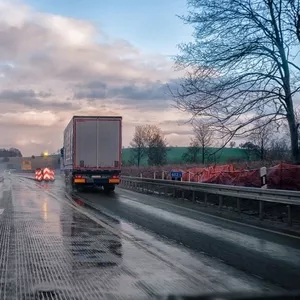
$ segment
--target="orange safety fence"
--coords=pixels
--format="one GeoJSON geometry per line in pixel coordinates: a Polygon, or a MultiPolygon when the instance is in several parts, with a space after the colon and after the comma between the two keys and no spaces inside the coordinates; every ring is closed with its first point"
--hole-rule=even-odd
{"type": "MultiPolygon", "coordinates": [[[[200,167],[194,166],[190,168],[183,166],[177,166],[145,167],[137,168],[139,167],[123,168],[122,173],[126,176],[134,176],[148,178],[154,178],[154,172],[156,179],[171,179],[170,174],[171,171],[182,171],[182,181],[223,184],[228,185],[251,187],[255,187],[260,188],[261,186],[260,169],[254,169],[250,170],[246,167],[238,169],[231,164],[227,164],[225,165],[220,165],[205,167],[200,167]]],[[[272,167],[267,169],[267,187],[273,189],[300,190],[300,166],[285,163],[281,163],[272,167]]]]}
{"type": "Polygon", "coordinates": [[[183,181],[200,182],[205,182],[210,180],[210,178],[216,174],[227,171],[227,172],[234,171],[234,166],[232,165],[219,165],[217,166],[212,166],[205,168],[192,168],[185,171],[182,178],[183,181]]]}
{"type": "MultiPolygon", "coordinates": [[[[260,169],[249,170],[243,169],[237,169],[236,171],[232,165],[224,165],[224,166],[201,168],[196,168],[188,169],[183,175],[182,181],[187,181],[207,183],[212,183],[228,185],[251,187],[261,187],[260,169]]],[[[282,163],[268,169],[267,176],[267,182],[268,188],[294,190],[300,190],[300,166],[282,163]]]]}
{"type": "Polygon", "coordinates": [[[283,163],[280,163],[280,164],[268,169],[268,188],[279,189],[296,190],[300,190],[300,166],[283,163]]]}

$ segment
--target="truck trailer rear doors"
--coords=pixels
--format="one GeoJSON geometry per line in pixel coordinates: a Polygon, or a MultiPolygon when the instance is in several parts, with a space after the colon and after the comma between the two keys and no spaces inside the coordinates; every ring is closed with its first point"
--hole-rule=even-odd
{"type": "Polygon", "coordinates": [[[75,138],[74,142],[75,146],[74,160],[75,168],[104,169],[120,169],[121,165],[121,117],[104,118],[99,117],[95,118],[78,118],[74,119],[74,128],[75,138]]]}

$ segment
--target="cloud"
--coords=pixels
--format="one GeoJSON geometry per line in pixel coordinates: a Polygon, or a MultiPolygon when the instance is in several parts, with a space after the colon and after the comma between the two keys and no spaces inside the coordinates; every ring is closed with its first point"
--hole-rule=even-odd
{"type": "Polygon", "coordinates": [[[5,89],[0,92],[0,104],[6,104],[12,106],[13,104],[17,105],[21,105],[32,108],[37,109],[44,109],[48,108],[55,109],[53,108],[59,109],[63,109],[74,108],[77,106],[69,102],[60,102],[53,100],[44,100],[53,96],[50,92],[36,92],[32,90],[5,90],[5,89]]]}
{"type": "MultiPolygon", "coordinates": [[[[133,134],[135,125],[144,123],[161,124],[163,131],[181,134],[177,124],[162,123],[167,120],[176,120],[179,116],[177,111],[170,107],[170,98],[166,84],[173,84],[179,75],[172,70],[172,62],[162,56],[145,54],[128,41],[112,38],[88,21],[39,12],[20,1],[0,0],[0,128],[2,135],[0,144],[10,146],[19,145],[24,153],[29,155],[43,151],[43,145],[50,145],[48,151],[55,151],[61,146],[63,130],[73,115],[103,115],[108,114],[122,115],[124,122],[124,146],[128,145],[133,134]]],[[[180,139],[188,143],[189,139],[183,132],[180,139]]]]}
{"type": "Polygon", "coordinates": [[[163,83],[159,81],[153,82],[135,83],[119,85],[107,84],[103,82],[99,81],[94,81],[86,84],[85,86],[81,85],[78,87],[74,93],[74,99],[86,99],[92,101],[102,100],[109,99],[114,99],[115,103],[125,104],[129,107],[130,106],[153,109],[155,110],[160,109],[168,109],[170,101],[169,102],[170,98],[168,94],[169,91],[166,83],[163,83]]]}

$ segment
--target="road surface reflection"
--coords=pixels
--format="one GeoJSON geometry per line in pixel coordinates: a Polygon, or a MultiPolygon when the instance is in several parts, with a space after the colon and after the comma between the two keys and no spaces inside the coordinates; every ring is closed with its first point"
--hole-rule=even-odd
{"type": "MultiPolygon", "coordinates": [[[[68,249],[71,256],[71,269],[73,276],[87,276],[87,272],[90,270],[92,272],[99,268],[116,269],[122,261],[122,242],[120,236],[111,232],[94,221],[74,209],[71,206],[67,205],[63,205],[63,214],[61,214],[60,219],[63,241],[65,248],[68,249]]],[[[74,202],[79,206],[84,206],[85,204],[78,199],[74,198],[74,202]]],[[[116,219],[117,226],[120,232],[120,223],[116,219]]],[[[116,229],[116,222],[114,226],[116,229]]],[[[96,271],[99,273],[100,269],[96,271]]]]}

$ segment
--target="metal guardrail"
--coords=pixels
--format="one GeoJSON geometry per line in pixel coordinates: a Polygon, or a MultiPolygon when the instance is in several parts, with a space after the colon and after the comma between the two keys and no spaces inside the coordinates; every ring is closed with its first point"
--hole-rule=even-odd
{"type": "Polygon", "coordinates": [[[192,192],[193,201],[195,201],[195,194],[198,192],[204,193],[204,201],[207,205],[207,195],[210,194],[218,195],[219,199],[219,206],[221,209],[223,202],[223,196],[237,198],[237,208],[240,213],[240,199],[246,199],[259,201],[259,211],[260,219],[263,219],[264,212],[263,211],[263,206],[264,202],[277,203],[287,205],[288,223],[291,224],[291,205],[300,205],[300,192],[296,191],[284,190],[268,189],[245,187],[203,183],[187,182],[167,180],[135,177],[125,176],[121,176],[121,184],[127,187],[134,187],[146,189],[150,189],[152,187],[157,187],[161,190],[162,188],[166,190],[165,195],[171,188],[174,196],[176,191],[180,190],[184,193],[186,191],[192,192]]]}
{"type": "Polygon", "coordinates": [[[200,183],[175,181],[170,180],[154,179],[134,177],[122,176],[122,182],[128,182],[145,183],[175,188],[185,190],[219,195],[232,197],[243,198],[254,200],[260,200],[269,202],[273,202],[285,204],[296,205],[300,205],[300,192],[296,191],[269,189],[252,188],[250,187],[233,186],[217,184],[200,183]]]}

